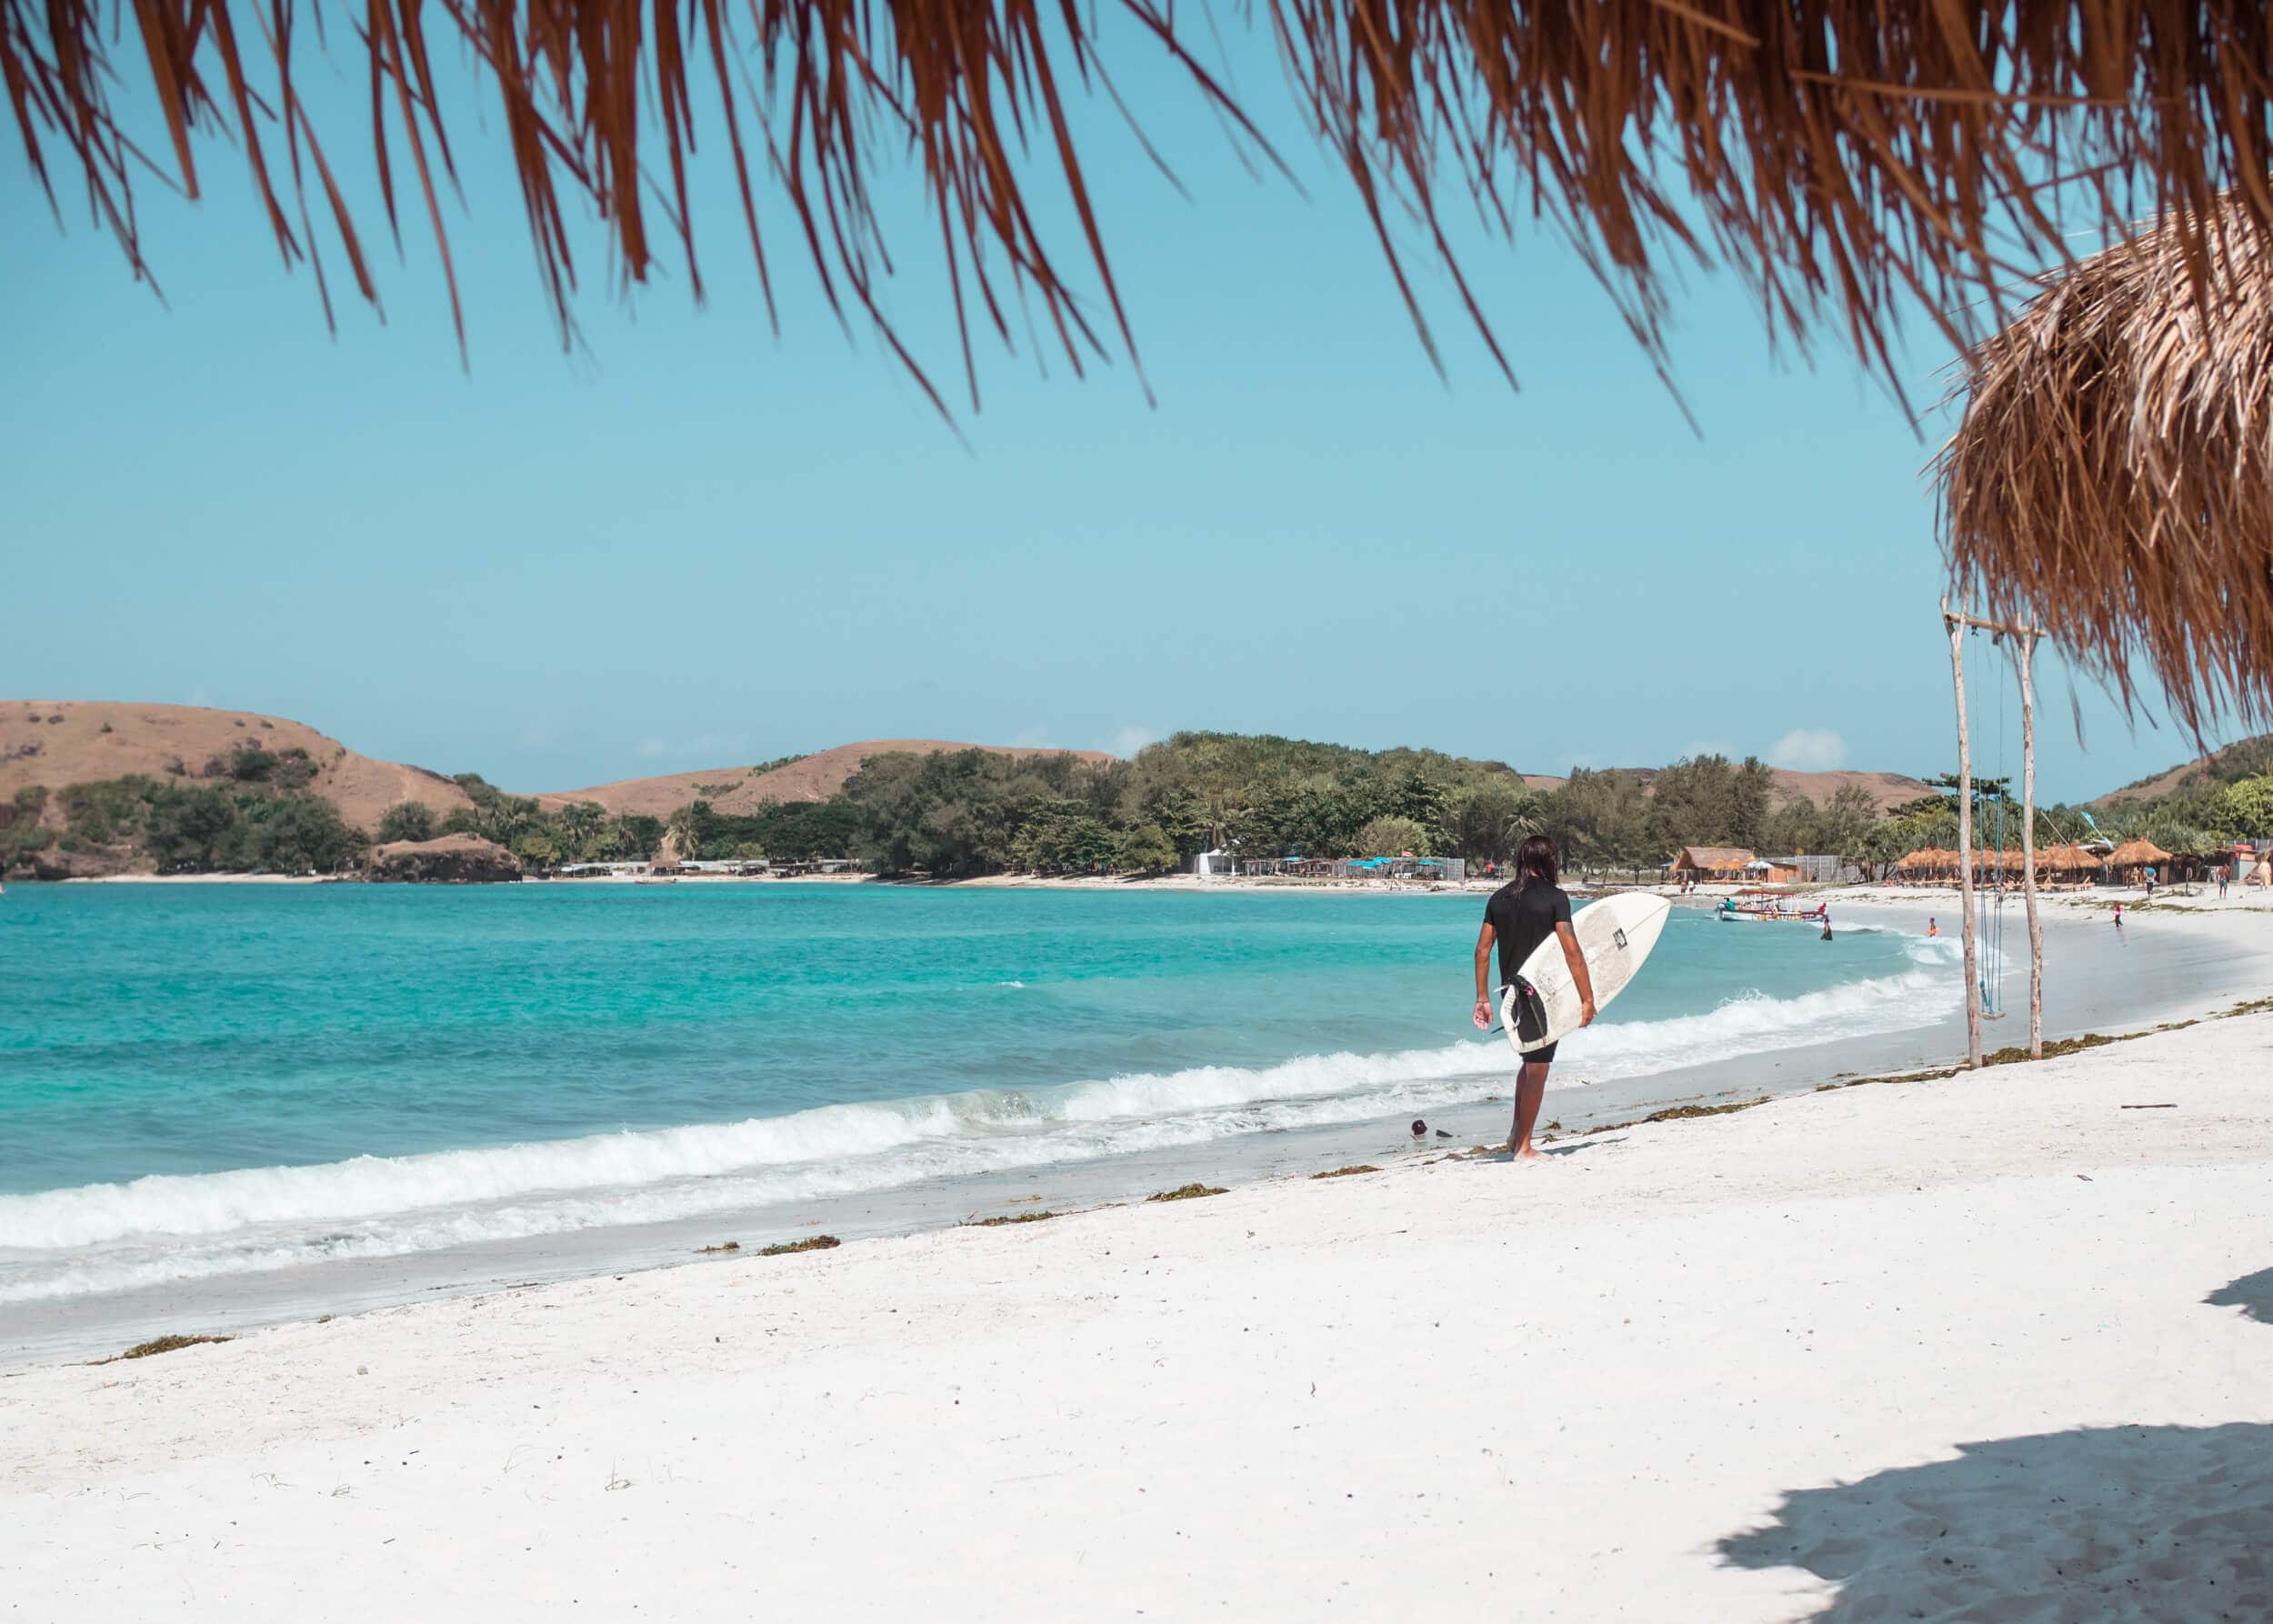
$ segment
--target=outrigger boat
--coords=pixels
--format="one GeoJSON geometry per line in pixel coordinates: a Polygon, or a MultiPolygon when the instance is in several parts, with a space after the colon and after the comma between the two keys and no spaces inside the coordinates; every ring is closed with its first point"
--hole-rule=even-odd
{"type": "Polygon", "coordinates": [[[1798,922],[1821,925],[1827,920],[1827,904],[1817,903],[1812,909],[1791,907],[1787,899],[1777,896],[1757,896],[1727,898],[1716,911],[1716,917],[1723,922],[1798,922]]]}

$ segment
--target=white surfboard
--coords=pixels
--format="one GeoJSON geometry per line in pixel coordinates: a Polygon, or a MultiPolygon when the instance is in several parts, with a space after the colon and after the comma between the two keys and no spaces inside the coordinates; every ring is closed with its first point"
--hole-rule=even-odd
{"type": "MultiPolygon", "coordinates": [[[[1610,1004],[1629,983],[1655,947],[1670,914],[1670,901],[1660,896],[1624,892],[1574,911],[1573,929],[1590,977],[1597,1014],[1610,1004]]],[[[1518,974],[1538,992],[1547,1016],[1544,1035],[1527,1039],[1519,1036],[1513,986],[1503,991],[1499,1011],[1507,1042],[1522,1057],[1580,1028],[1581,999],[1558,935],[1550,935],[1527,958],[1518,974]]]]}

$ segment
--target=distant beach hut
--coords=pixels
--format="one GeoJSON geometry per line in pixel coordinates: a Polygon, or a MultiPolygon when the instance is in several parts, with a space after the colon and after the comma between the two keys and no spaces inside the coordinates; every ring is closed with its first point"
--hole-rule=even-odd
{"type": "Polygon", "coordinates": [[[2167,865],[2172,861],[2172,854],[2145,838],[2133,838],[2116,847],[2107,859],[2107,869],[2116,877],[2133,880],[2139,879],[2148,865],[2167,865]]]}
{"type": "Polygon", "coordinates": [[[1701,883],[1737,881],[1745,877],[1748,867],[1757,860],[1754,851],[1744,848],[1691,846],[1684,846],[1673,862],[1675,877],[1701,883]]]}
{"type": "Polygon", "coordinates": [[[2037,854],[2039,873],[2058,877],[2071,883],[2088,881],[2104,867],[2104,858],[2078,845],[2068,844],[2051,847],[2037,854]]]}
{"type": "Polygon", "coordinates": [[[1925,881],[1938,880],[1954,877],[1958,860],[1957,853],[1943,848],[1925,847],[1912,853],[1897,863],[1898,869],[1915,879],[1925,881]]]}

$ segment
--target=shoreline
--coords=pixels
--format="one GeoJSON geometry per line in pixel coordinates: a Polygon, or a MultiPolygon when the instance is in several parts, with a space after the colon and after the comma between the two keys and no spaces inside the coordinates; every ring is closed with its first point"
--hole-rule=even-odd
{"type": "MultiPolygon", "coordinates": [[[[1178,874],[1139,877],[1050,877],[1008,874],[940,880],[868,874],[817,874],[798,876],[681,875],[668,877],[667,883],[698,887],[864,885],[910,889],[1072,891],[1131,894],[1438,896],[1487,896],[1506,882],[1504,877],[1444,881],[1342,880],[1296,881],[1178,874]]],[[[2163,887],[2150,903],[2143,886],[2098,886],[2039,892],[2039,913],[2106,912],[2118,903],[2131,912],[2273,913],[2273,888],[2235,885],[2221,901],[2213,884],[2163,887]]],[[[78,876],[58,880],[19,879],[20,885],[304,886],[401,882],[367,882],[361,876],[227,874],[78,876]]],[[[1955,914],[1963,899],[1955,884],[1887,886],[1877,882],[1792,888],[1788,896],[1842,906],[1937,905],[1955,914]]],[[[1668,885],[1590,884],[1567,876],[1564,887],[1583,899],[1634,890],[1707,905],[1747,888],[1734,885],[1706,885],[1687,892],[1668,885]]],[[[426,883],[581,887],[655,884],[628,875],[426,883]]],[[[2017,912],[2024,906],[2018,888],[2006,892],[2008,905],[2017,912]]]]}
{"type": "MultiPolygon", "coordinates": [[[[703,1247],[734,1238],[748,1245],[825,1230],[848,1238],[926,1233],[1038,1206],[1059,1211],[1107,1207],[1192,1181],[1244,1183],[1353,1163],[1406,1160],[1415,1153],[1401,1114],[1384,1112],[1337,1124],[1257,1131],[1073,1160],[1022,1165],[696,1216],[623,1223],[424,1250],[324,1258],[275,1268],[29,1299],[11,1306],[0,1359],[72,1357],[108,1350],[176,1329],[191,1315],[206,1329],[237,1330],[326,1313],[359,1312],[440,1294],[468,1296],[531,1278],[556,1281],[676,1267],[703,1247]]],[[[2128,937],[2093,929],[2071,909],[2048,917],[2047,1038],[2139,1031],[2217,1012],[2273,984],[2268,941],[2244,918],[2144,917],[2128,937]]],[[[1946,1067],[1963,1058],[1964,1027],[1954,1000],[1904,1024],[1813,1040],[1789,1034],[1699,1062],[1598,1076],[1577,1041],[1556,1073],[1543,1121],[1569,1137],[1658,1109],[1704,1108],[1800,1094],[1859,1077],[1898,1075],[1946,1067]]],[[[1505,1137],[1508,1078],[1487,1072],[1448,1084],[1418,1111],[1463,1144],[1505,1137]]],[[[1919,935],[1928,907],[1914,900],[1871,896],[1877,926],[1919,935]]],[[[1987,1029],[1988,1050],[2026,1040],[2026,1016],[1987,1029]]],[[[2007,970],[2008,1000],[2025,997],[2025,958],[2007,970]]]]}
{"type": "Polygon", "coordinates": [[[35,1367],[0,1379],[16,1600],[41,1617],[166,1595],[192,1619],[298,1609],[373,1620],[428,1606],[528,1619],[654,1601],[653,1574],[673,1573],[676,1618],[744,1618],[758,1595],[790,1617],[1091,1617],[1100,1595],[1163,1616],[1473,1618],[1477,1615],[1794,1619],[1830,1605],[1898,1617],[2020,1599],[2109,1620],[2253,1615],[2273,1484],[2273,1286],[2263,1216],[2273,1189],[2273,1015],[2247,1014],[1988,1074],[1848,1088],[1577,1139],[1534,1167],[1429,1156],[1355,1178],[1273,1179],[1203,1200],[1104,1208],[1004,1229],[941,1229],[796,1258],[723,1259],[307,1321],[123,1365],[35,1367]],[[985,1580],[941,1599],[938,1552],[985,1580]]]}

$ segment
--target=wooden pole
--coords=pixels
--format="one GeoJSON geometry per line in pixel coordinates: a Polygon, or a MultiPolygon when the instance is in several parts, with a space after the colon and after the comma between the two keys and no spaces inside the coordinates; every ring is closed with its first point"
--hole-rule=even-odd
{"type": "MultiPolygon", "coordinates": [[[[2017,658],[2021,691],[2024,738],[2024,821],[2023,825],[2024,887],[2030,945],[2030,1058],[2041,1058],[2042,939],[2033,855],[2034,777],[2032,661],[2035,644],[2045,635],[2038,627],[2001,622],[1948,609],[1946,596],[1943,601],[1944,617],[1956,640],[1968,627],[2017,638],[2020,649],[2017,658]]],[[[1961,756],[1967,754],[1961,663],[1953,640],[1953,665],[1959,688],[1959,724],[1961,756]]],[[[1969,793],[1961,814],[1961,835],[1968,822],[1971,803],[1969,793]]],[[[1968,939],[1971,941],[1969,901],[1968,939]]],[[[1963,775],[1969,785],[1969,769],[1963,775]]]]}
{"type": "Polygon", "coordinates": [[[2042,1011],[2043,942],[2038,907],[2033,837],[2035,756],[2034,751],[2032,660],[2036,637],[2031,631],[2019,636],[2018,655],[2024,740],[2024,817],[2022,833],[2024,865],[2024,888],[2030,953],[2029,1020],[2029,1051],[2032,1061],[2042,1058],[2042,1011]]]}
{"type": "Polygon", "coordinates": [[[1951,613],[1946,595],[1942,600],[1942,610],[1951,644],[1959,761],[1960,824],[1959,845],[1963,952],[1969,1068],[1978,1070],[1982,1064],[1981,1016],[1977,972],[1972,847],[1972,792],[1968,728],[1962,656],[1965,621],[1951,613]]]}

